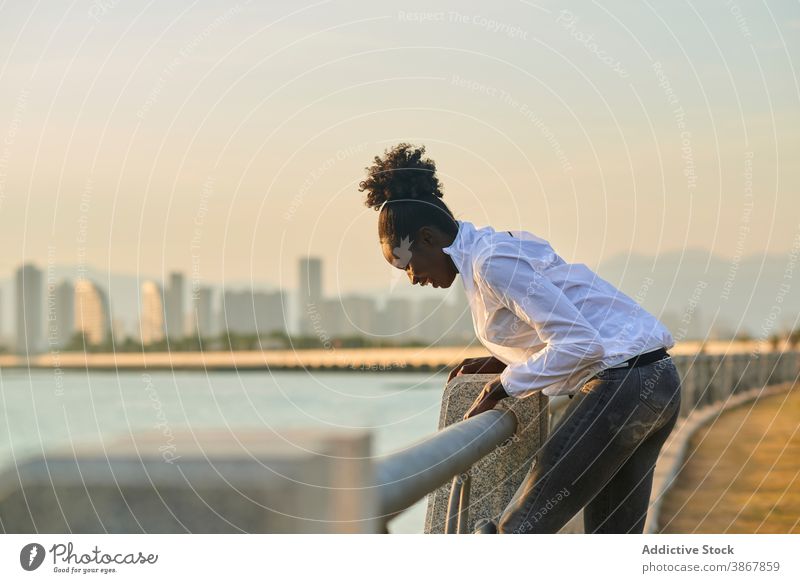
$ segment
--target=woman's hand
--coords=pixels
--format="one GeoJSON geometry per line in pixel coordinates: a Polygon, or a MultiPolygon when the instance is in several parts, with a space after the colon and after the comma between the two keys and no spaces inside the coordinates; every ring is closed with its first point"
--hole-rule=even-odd
{"type": "Polygon", "coordinates": [[[486,384],[479,395],[470,408],[464,415],[464,420],[494,408],[499,401],[509,396],[505,391],[499,377],[491,381],[486,384]]]}
{"type": "Polygon", "coordinates": [[[486,357],[469,358],[465,360],[450,372],[447,382],[449,383],[454,377],[460,374],[499,374],[506,368],[506,364],[492,356],[486,357]]]}

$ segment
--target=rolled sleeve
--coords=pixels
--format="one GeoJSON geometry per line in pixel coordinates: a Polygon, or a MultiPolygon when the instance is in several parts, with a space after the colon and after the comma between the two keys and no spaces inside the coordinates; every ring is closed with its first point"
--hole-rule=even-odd
{"type": "Polygon", "coordinates": [[[507,366],[500,376],[504,388],[511,397],[522,398],[552,385],[567,381],[575,374],[589,365],[602,359],[604,355],[604,348],[599,339],[599,333],[585,318],[567,296],[542,273],[534,268],[530,263],[518,257],[500,256],[491,256],[477,264],[477,272],[486,286],[500,302],[535,330],[547,345],[527,360],[507,366]]]}

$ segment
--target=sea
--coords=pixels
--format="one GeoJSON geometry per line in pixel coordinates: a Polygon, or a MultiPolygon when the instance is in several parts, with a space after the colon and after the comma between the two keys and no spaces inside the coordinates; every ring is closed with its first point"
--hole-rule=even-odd
{"type": "MultiPolygon", "coordinates": [[[[295,428],[366,429],[372,433],[373,455],[380,455],[400,449],[436,431],[441,397],[446,381],[445,373],[271,371],[123,371],[69,370],[59,373],[50,369],[0,369],[0,463],[4,468],[13,466],[14,461],[53,448],[62,449],[66,446],[111,441],[132,431],[150,431],[167,427],[173,432],[184,428],[238,430],[295,428]]],[[[419,533],[423,531],[426,500],[424,499],[390,522],[389,529],[391,533],[419,533]]]]}

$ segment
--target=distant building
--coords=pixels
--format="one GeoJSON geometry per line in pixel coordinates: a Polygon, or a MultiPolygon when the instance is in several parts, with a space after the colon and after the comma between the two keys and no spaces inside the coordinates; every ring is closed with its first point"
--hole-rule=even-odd
{"type": "Polygon", "coordinates": [[[312,315],[313,311],[320,311],[323,300],[322,273],[322,259],[314,257],[300,258],[299,265],[298,312],[298,329],[302,335],[314,335],[315,322],[312,315]]]}
{"type": "MultiPolygon", "coordinates": [[[[459,287],[449,293],[449,297],[427,297],[415,302],[416,314],[413,320],[409,319],[408,332],[400,337],[409,337],[420,341],[432,346],[465,345],[476,342],[472,317],[470,306],[463,289],[459,287]]],[[[393,310],[403,310],[403,304],[395,304],[393,310]]]]}
{"type": "Polygon", "coordinates": [[[324,299],[318,304],[310,304],[308,307],[307,316],[311,328],[308,332],[308,335],[317,337],[323,345],[335,338],[346,334],[347,326],[347,319],[343,305],[339,298],[324,299]]]}
{"type": "Polygon", "coordinates": [[[32,264],[23,264],[16,272],[16,325],[17,353],[22,354],[34,354],[44,350],[44,326],[43,279],[43,272],[32,264]]]}
{"type": "Polygon", "coordinates": [[[386,303],[380,315],[379,321],[378,332],[383,337],[384,341],[391,342],[405,342],[414,339],[422,339],[419,330],[415,330],[416,318],[416,302],[405,298],[390,298],[386,303]]]}
{"type": "Polygon", "coordinates": [[[162,341],[165,336],[165,331],[163,297],[162,291],[158,283],[151,281],[144,281],[141,287],[140,330],[140,340],[143,345],[148,345],[162,341]]]}
{"type": "Polygon", "coordinates": [[[193,293],[192,300],[193,313],[192,316],[192,336],[199,334],[199,336],[206,338],[213,336],[217,333],[214,327],[214,311],[213,306],[214,290],[210,287],[200,287],[197,291],[193,293]]]}
{"type": "Polygon", "coordinates": [[[242,330],[249,330],[250,328],[247,321],[248,317],[248,302],[246,293],[233,290],[223,290],[220,301],[219,320],[219,328],[223,334],[232,334],[243,333],[242,330]]]}
{"type": "Polygon", "coordinates": [[[444,297],[436,298],[425,298],[419,301],[417,313],[416,334],[421,340],[433,346],[442,345],[446,344],[447,337],[452,330],[451,312],[450,305],[446,302],[444,297]]]}
{"type": "Polygon", "coordinates": [[[92,345],[98,345],[104,343],[110,333],[111,323],[107,295],[95,283],[87,279],[79,279],[75,285],[75,297],[74,310],[76,331],[83,333],[86,343],[92,345]]]}
{"type": "Polygon", "coordinates": [[[227,290],[222,297],[222,304],[220,312],[220,327],[223,332],[240,334],[265,336],[277,331],[286,332],[286,304],[284,292],[236,291],[227,290]]]}
{"type": "Polygon", "coordinates": [[[56,286],[54,293],[54,312],[52,316],[54,320],[50,324],[53,330],[54,339],[59,348],[65,347],[73,336],[75,331],[75,292],[73,282],[68,280],[64,280],[56,286]]]}
{"type": "Polygon", "coordinates": [[[185,317],[184,294],[185,279],[183,274],[179,272],[172,272],[169,276],[169,282],[164,293],[164,303],[165,313],[166,335],[171,339],[179,339],[185,337],[185,317]]]}
{"type": "Polygon", "coordinates": [[[256,321],[256,330],[260,336],[265,336],[275,332],[285,333],[287,329],[287,305],[285,294],[279,290],[272,292],[255,292],[253,295],[253,302],[256,321]]]}
{"type": "Polygon", "coordinates": [[[125,323],[122,319],[117,317],[111,316],[111,332],[114,344],[119,343],[123,343],[127,339],[128,335],[125,329],[125,323]]]}
{"type": "Polygon", "coordinates": [[[475,330],[474,323],[469,302],[465,291],[462,286],[458,286],[454,292],[454,298],[449,310],[449,314],[448,318],[450,323],[449,328],[448,339],[451,343],[460,344],[473,344],[478,342],[475,330]]]}
{"type": "Polygon", "coordinates": [[[341,309],[341,318],[337,335],[355,336],[374,337],[376,333],[377,317],[377,307],[373,298],[364,296],[354,295],[349,295],[340,297],[341,309]]]}

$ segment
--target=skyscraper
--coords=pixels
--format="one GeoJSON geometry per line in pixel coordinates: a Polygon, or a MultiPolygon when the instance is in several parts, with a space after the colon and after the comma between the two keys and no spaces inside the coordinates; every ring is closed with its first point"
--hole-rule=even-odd
{"type": "Polygon", "coordinates": [[[224,331],[231,333],[266,336],[275,331],[285,331],[285,301],[283,291],[269,292],[245,290],[240,291],[226,290],[223,297],[222,307],[220,315],[221,327],[224,331]]]}
{"type": "Polygon", "coordinates": [[[43,272],[32,264],[24,264],[16,271],[16,319],[17,353],[22,354],[31,354],[36,353],[44,349],[44,324],[43,317],[44,313],[43,294],[43,272]]]}
{"type": "Polygon", "coordinates": [[[156,282],[150,281],[142,282],[141,291],[140,330],[140,337],[142,345],[149,345],[164,339],[164,312],[162,291],[160,287],[156,282]]]}
{"type": "Polygon", "coordinates": [[[322,259],[314,257],[300,258],[299,266],[298,309],[298,328],[301,334],[306,335],[313,334],[314,326],[311,314],[320,309],[323,298],[322,279],[322,259]]]}
{"type": "Polygon", "coordinates": [[[255,325],[257,333],[263,337],[275,332],[285,332],[287,327],[286,316],[286,303],[283,291],[275,291],[273,292],[253,292],[252,308],[255,318],[255,325]]]}
{"type": "Polygon", "coordinates": [[[75,322],[75,329],[83,333],[87,345],[94,345],[103,344],[110,332],[110,318],[108,300],[106,294],[92,281],[85,279],[79,279],[75,285],[75,302],[74,306],[75,322]]]}
{"type": "Polygon", "coordinates": [[[164,300],[166,331],[167,336],[171,339],[179,339],[185,336],[184,320],[185,316],[184,301],[184,275],[179,272],[172,272],[169,276],[169,282],[164,294],[164,300]]]}
{"type": "Polygon", "coordinates": [[[196,334],[206,338],[215,335],[214,325],[213,301],[214,291],[212,287],[201,287],[194,292],[192,297],[193,309],[193,316],[192,320],[193,324],[192,337],[196,334]]]}
{"type": "Polygon", "coordinates": [[[57,346],[61,348],[67,345],[74,333],[75,329],[75,290],[72,282],[68,280],[64,280],[56,286],[54,293],[54,317],[55,321],[49,324],[55,327],[54,336],[57,346]]]}

